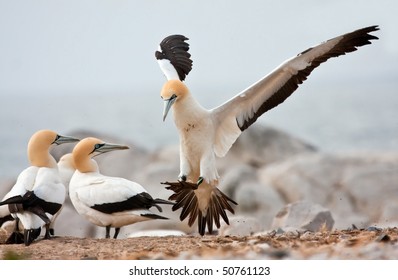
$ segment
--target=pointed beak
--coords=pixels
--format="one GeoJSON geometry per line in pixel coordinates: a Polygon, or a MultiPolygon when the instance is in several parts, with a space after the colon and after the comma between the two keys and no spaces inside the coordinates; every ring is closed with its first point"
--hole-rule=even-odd
{"type": "Polygon", "coordinates": [[[96,147],[95,151],[102,154],[102,153],[106,153],[112,151],[118,150],[122,150],[129,149],[129,147],[128,146],[115,144],[103,143],[105,144],[99,144],[98,147],[96,147]]]}
{"type": "Polygon", "coordinates": [[[67,136],[57,135],[55,140],[54,140],[53,144],[60,145],[66,143],[71,143],[80,141],[79,139],[67,136]]]}
{"type": "Polygon", "coordinates": [[[168,99],[164,100],[164,105],[163,116],[163,120],[164,122],[166,118],[170,109],[176,100],[177,99],[176,95],[174,95],[168,99]]]}

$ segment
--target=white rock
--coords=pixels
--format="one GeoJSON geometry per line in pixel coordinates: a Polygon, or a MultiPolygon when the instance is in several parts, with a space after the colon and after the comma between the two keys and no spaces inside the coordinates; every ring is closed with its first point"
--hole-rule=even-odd
{"type": "Polygon", "coordinates": [[[279,213],[276,215],[272,224],[272,229],[277,229],[279,228],[284,229],[288,228],[290,230],[293,228],[300,230],[308,230],[314,232],[324,229],[329,231],[333,228],[334,220],[330,211],[320,205],[312,203],[305,201],[300,201],[287,205],[281,209],[279,213]]]}

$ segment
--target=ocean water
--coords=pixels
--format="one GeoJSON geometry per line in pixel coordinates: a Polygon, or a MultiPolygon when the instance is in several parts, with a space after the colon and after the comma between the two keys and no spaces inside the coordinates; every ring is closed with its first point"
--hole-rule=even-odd
{"type": "MultiPolygon", "coordinates": [[[[68,135],[78,130],[88,130],[111,135],[118,139],[152,150],[166,145],[179,143],[171,113],[164,123],[162,117],[163,103],[158,93],[144,92],[136,93],[69,94],[39,95],[41,94],[14,95],[0,94],[0,178],[14,179],[21,170],[27,167],[26,146],[30,137],[36,130],[46,128],[53,129],[61,134],[68,135]]],[[[344,86],[319,90],[315,87],[300,88],[285,102],[262,116],[257,122],[279,128],[314,145],[327,152],[339,152],[357,150],[398,151],[398,91],[395,84],[386,84],[358,89],[344,86]]],[[[213,108],[234,95],[228,94],[210,94],[196,96],[205,108],[213,108]]]]}

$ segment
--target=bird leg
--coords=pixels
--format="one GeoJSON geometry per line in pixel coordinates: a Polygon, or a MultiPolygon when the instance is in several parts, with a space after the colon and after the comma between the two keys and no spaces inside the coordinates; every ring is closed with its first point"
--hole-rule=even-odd
{"type": "Polygon", "coordinates": [[[40,234],[41,228],[37,228],[39,229],[24,229],[24,240],[25,246],[29,246],[40,234]]]}
{"type": "Polygon", "coordinates": [[[50,239],[52,234],[53,236],[54,234],[54,229],[50,229],[50,224],[45,224],[45,227],[46,231],[44,237],[44,239],[50,239]]]}
{"type": "Polygon", "coordinates": [[[110,237],[110,232],[111,226],[106,226],[106,233],[105,238],[109,239],[110,237]]]}
{"type": "Polygon", "coordinates": [[[117,239],[117,237],[120,231],[120,228],[115,228],[115,230],[114,237],[112,238],[117,239]]]}
{"type": "Polygon", "coordinates": [[[204,179],[201,175],[198,179],[197,184],[198,187],[201,183],[202,185],[202,183],[204,179]]]}
{"type": "Polygon", "coordinates": [[[178,181],[181,181],[186,182],[187,178],[187,176],[185,175],[181,175],[178,177],[178,181]]]}

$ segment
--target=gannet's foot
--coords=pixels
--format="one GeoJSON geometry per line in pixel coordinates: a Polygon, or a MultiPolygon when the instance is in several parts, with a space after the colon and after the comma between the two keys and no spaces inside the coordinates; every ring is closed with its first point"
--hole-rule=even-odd
{"type": "Polygon", "coordinates": [[[203,177],[199,177],[197,182],[197,186],[198,186],[203,183],[204,178],[203,177]]]}
{"type": "Polygon", "coordinates": [[[44,234],[44,239],[51,239],[51,235],[54,235],[53,232],[54,234],[54,230],[52,229],[46,229],[45,236],[44,234]]]}
{"type": "Polygon", "coordinates": [[[24,235],[22,233],[18,232],[13,232],[7,239],[5,244],[23,244],[24,242],[24,235]]]}
{"type": "Polygon", "coordinates": [[[25,246],[29,246],[40,234],[41,230],[41,228],[37,228],[39,229],[25,229],[24,232],[24,240],[25,246]]]}
{"type": "MultiPolygon", "coordinates": [[[[161,182],[161,184],[168,185],[170,185],[165,189],[170,189],[176,192],[176,190],[183,190],[181,189],[188,190],[194,190],[198,189],[198,185],[195,183],[184,181],[178,181],[176,182],[161,182]]],[[[170,201],[170,198],[169,199],[170,201]]]]}
{"type": "Polygon", "coordinates": [[[186,182],[187,178],[187,176],[185,175],[181,175],[178,177],[178,181],[186,182]]]}

